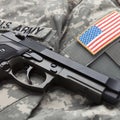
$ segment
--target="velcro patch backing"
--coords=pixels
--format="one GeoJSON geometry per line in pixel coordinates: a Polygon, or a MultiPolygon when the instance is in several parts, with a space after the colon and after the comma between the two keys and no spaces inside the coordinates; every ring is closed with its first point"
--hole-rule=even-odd
{"type": "Polygon", "coordinates": [[[97,53],[109,44],[115,40],[120,36],[120,16],[119,12],[115,11],[114,11],[110,13],[106,15],[106,16],[99,20],[88,29],[81,35],[80,34],[77,38],[78,42],[84,46],[88,51],[94,55],[97,53]]]}

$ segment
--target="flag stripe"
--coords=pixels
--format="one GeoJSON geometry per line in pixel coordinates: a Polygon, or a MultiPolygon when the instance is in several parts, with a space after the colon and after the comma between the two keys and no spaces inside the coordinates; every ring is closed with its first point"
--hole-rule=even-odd
{"type": "Polygon", "coordinates": [[[98,36],[87,45],[87,47],[91,47],[90,48],[95,46],[101,39],[101,37],[105,37],[103,36],[108,35],[106,34],[110,32],[111,33],[110,31],[115,28],[119,26],[119,23],[117,23],[115,24],[102,33],[100,33],[102,34],[98,36]],[[98,40],[98,41],[97,42],[97,40],[98,40]]]}
{"type": "Polygon", "coordinates": [[[112,31],[112,34],[108,34],[107,36],[102,38],[100,42],[93,48],[91,48],[91,50],[95,50],[96,49],[100,46],[102,45],[100,44],[103,44],[105,42],[117,33],[119,33],[119,28],[117,28],[114,32],[114,34],[112,31]]]}
{"type": "Polygon", "coordinates": [[[102,31],[106,31],[108,28],[112,26],[116,23],[120,23],[120,15],[118,18],[111,23],[110,22],[107,26],[103,26],[105,27],[100,29],[102,29],[102,31]]]}
{"type": "Polygon", "coordinates": [[[105,29],[113,24],[119,20],[120,20],[120,16],[118,15],[112,19],[104,24],[100,26],[98,26],[103,32],[105,29]]]}
{"type": "Polygon", "coordinates": [[[112,42],[115,37],[116,39],[116,36],[119,36],[120,32],[116,32],[116,34],[114,34],[114,36],[110,39],[107,41],[102,45],[98,48],[97,49],[97,50],[92,51],[94,54],[101,50],[105,45],[106,47],[106,44],[108,44],[112,42]]]}
{"type": "Polygon", "coordinates": [[[97,23],[95,23],[99,26],[111,19],[111,18],[119,13],[116,12],[112,14],[111,14],[107,17],[104,19],[104,18],[100,20],[102,21],[100,21],[97,23]]]}

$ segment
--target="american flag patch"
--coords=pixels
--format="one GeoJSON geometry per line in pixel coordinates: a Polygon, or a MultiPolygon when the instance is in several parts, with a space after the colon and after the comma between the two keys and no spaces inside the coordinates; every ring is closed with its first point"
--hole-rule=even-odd
{"type": "Polygon", "coordinates": [[[89,52],[95,55],[97,53],[106,46],[120,36],[120,15],[117,11],[113,11],[115,12],[112,12],[106,16],[101,19],[93,25],[86,31],[81,35],[77,37],[79,38],[77,40],[89,51],[91,51],[89,52]]]}

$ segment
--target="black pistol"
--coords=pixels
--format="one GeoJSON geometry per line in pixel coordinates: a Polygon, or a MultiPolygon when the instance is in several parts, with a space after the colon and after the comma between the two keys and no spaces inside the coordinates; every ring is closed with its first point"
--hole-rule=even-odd
{"type": "Polygon", "coordinates": [[[49,86],[58,85],[64,87],[78,93],[82,93],[85,96],[92,101],[97,104],[102,103],[100,102],[105,101],[112,104],[118,102],[119,100],[120,88],[120,80],[117,80],[95,71],[78,63],[67,58],[53,51],[41,44],[31,38],[26,36],[26,37],[21,35],[10,32],[8,32],[3,34],[0,37],[0,79],[13,79],[17,82],[16,83],[28,89],[37,91],[41,92],[51,87],[49,86]],[[38,78],[43,80],[42,84],[38,82],[40,81],[33,79],[36,74],[43,77],[38,78]],[[25,78],[21,79],[18,74],[19,73],[20,74],[25,73],[25,78]]]}

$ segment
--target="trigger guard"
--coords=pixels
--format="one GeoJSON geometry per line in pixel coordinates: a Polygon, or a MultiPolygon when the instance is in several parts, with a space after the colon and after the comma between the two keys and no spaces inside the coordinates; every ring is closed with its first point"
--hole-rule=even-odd
{"type": "Polygon", "coordinates": [[[46,79],[43,83],[42,82],[40,86],[43,90],[43,88],[47,87],[48,84],[52,81],[54,77],[51,75],[47,73],[45,73],[46,75],[46,79]]]}
{"type": "Polygon", "coordinates": [[[32,84],[27,84],[24,82],[23,82],[16,77],[13,73],[14,72],[10,71],[9,74],[14,78],[15,82],[21,86],[22,87],[26,88],[30,90],[43,92],[52,81],[54,77],[55,76],[50,75],[49,73],[45,72],[46,76],[46,80],[38,86],[30,85],[32,84]]]}

